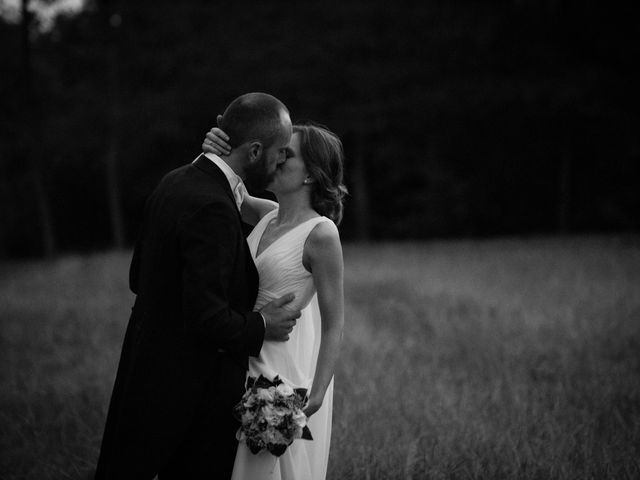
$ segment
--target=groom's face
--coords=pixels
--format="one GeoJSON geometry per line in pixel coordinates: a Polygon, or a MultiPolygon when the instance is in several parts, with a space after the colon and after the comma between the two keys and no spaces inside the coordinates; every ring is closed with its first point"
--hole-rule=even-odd
{"type": "Polygon", "coordinates": [[[245,181],[250,189],[263,190],[273,179],[276,172],[276,168],[286,160],[286,154],[292,133],[292,125],[288,114],[283,112],[281,125],[279,129],[280,131],[275,140],[268,148],[262,150],[260,157],[247,167],[245,181]]]}

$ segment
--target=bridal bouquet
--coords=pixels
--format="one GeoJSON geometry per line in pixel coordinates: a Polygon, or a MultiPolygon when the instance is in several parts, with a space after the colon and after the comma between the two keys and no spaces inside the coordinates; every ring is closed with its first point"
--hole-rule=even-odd
{"type": "Polygon", "coordinates": [[[247,390],[240,401],[234,409],[235,416],[242,423],[236,435],[237,441],[245,441],[251,452],[255,455],[265,449],[275,456],[280,456],[295,439],[301,439],[313,440],[307,424],[307,419],[302,409],[306,400],[306,389],[299,388],[295,389],[286,384],[277,376],[271,381],[261,375],[256,379],[250,376],[247,381],[247,390]]]}

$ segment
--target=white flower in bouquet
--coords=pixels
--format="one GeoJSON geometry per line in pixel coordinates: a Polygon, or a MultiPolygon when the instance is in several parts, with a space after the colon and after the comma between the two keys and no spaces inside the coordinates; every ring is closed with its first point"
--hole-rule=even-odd
{"type": "Polygon", "coordinates": [[[274,396],[275,390],[260,388],[257,392],[255,396],[256,400],[260,401],[271,402],[274,400],[274,396]]]}
{"type": "Polygon", "coordinates": [[[285,397],[286,397],[290,396],[294,394],[294,391],[292,387],[285,383],[281,383],[276,387],[276,391],[281,395],[285,397]]]}
{"type": "Polygon", "coordinates": [[[302,411],[293,413],[293,420],[298,427],[299,427],[301,431],[307,424],[307,418],[305,414],[302,411]]]}

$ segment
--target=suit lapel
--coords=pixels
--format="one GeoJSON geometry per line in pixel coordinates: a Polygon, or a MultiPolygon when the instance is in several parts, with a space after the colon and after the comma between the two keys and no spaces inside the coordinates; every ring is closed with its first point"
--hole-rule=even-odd
{"type": "Polygon", "coordinates": [[[238,216],[240,228],[242,231],[243,243],[245,258],[245,267],[247,295],[249,296],[248,308],[252,308],[255,301],[258,289],[259,279],[258,273],[246,239],[248,234],[245,230],[245,224],[242,220],[241,213],[239,212],[228,180],[220,168],[205,156],[201,154],[193,163],[195,167],[212,176],[225,192],[229,198],[233,208],[236,212],[238,216]]]}
{"type": "Polygon", "coordinates": [[[240,221],[242,222],[241,214],[237,207],[236,201],[227,178],[224,174],[221,169],[205,156],[202,153],[193,163],[194,166],[199,169],[215,178],[231,201],[240,221]]]}

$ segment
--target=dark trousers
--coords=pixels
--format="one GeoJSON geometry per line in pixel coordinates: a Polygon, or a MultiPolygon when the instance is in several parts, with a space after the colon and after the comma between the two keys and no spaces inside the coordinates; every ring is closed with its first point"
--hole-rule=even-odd
{"type": "Polygon", "coordinates": [[[231,478],[237,447],[235,436],[239,424],[230,422],[226,419],[213,428],[196,428],[180,446],[174,455],[170,458],[168,463],[159,474],[159,480],[183,480],[196,479],[225,480],[231,478]]]}
{"type": "MultiPolygon", "coordinates": [[[[195,420],[187,432],[184,440],[159,473],[159,480],[205,479],[214,480],[220,479],[225,480],[231,478],[238,443],[236,439],[236,433],[241,424],[232,415],[233,409],[241,395],[230,398],[215,407],[206,403],[200,406],[200,411],[195,420]]],[[[220,390],[219,384],[234,391],[244,392],[245,370],[236,364],[222,362],[223,367],[219,373],[218,382],[214,382],[210,387],[210,392],[207,398],[216,398],[215,392],[220,390]]],[[[218,392],[217,398],[221,399],[218,392]]]]}

